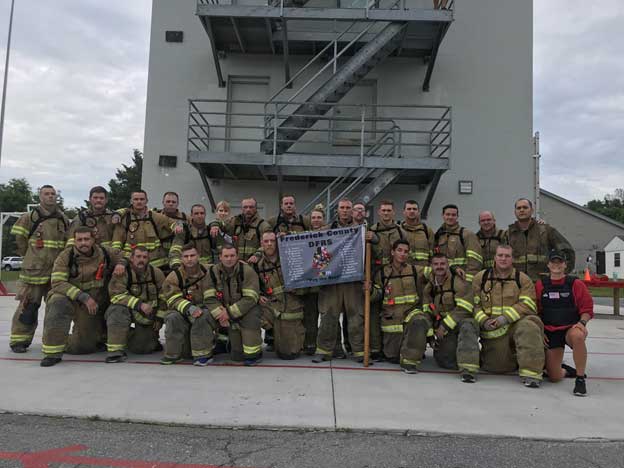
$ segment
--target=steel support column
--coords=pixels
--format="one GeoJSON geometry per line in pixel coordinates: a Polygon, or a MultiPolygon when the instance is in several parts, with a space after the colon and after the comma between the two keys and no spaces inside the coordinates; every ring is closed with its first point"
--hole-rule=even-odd
{"type": "Polygon", "coordinates": [[[210,18],[206,17],[200,16],[200,20],[210,40],[214,63],[218,79],[218,83],[219,87],[225,87],[226,84],[223,78],[223,75],[216,47],[216,41],[212,27],[210,18]]]}

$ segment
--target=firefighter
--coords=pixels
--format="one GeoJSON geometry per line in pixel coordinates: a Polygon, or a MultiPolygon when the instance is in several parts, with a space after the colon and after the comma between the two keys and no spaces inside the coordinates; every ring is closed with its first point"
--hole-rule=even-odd
{"type": "Polygon", "coordinates": [[[260,246],[260,241],[262,233],[273,230],[267,222],[260,218],[257,212],[257,201],[252,197],[246,199],[242,200],[241,205],[242,213],[236,216],[228,218],[224,221],[216,220],[210,224],[211,229],[210,233],[213,238],[217,238],[222,233],[230,236],[237,250],[241,260],[246,261],[253,257],[252,263],[258,259],[254,255],[258,250],[260,246]]]}
{"type": "Polygon", "coordinates": [[[73,241],[73,231],[79,226],[86,226],[91,228],[95,235],[96,244],[110,248],[112,245],[114,226],[112,219],[115,213],[107,208],[108,196],[107,190],[103,187],[99,186],[94,186],[89,193],[89,207],[86,209],[81,209],[78,213],[77,217],[72,221],[69,229],[67,246],[72,245],[73,241]]]}
{"type": "Polygon", "coordinates": [[[111,273],[116,268],[115,274],[122,274],[124,269],[120,253],[95,244],[95,237],[90,227],[76,227],[74,234],[74,245],[65,249],[55,260],[51,276],[52,286],[47,298],[44,325],[42,350],[45,356],[41,362],[41,367],[50,367],[59,363],[64,352],[71,354],[87,354],[96,352],[101,331],[99,325],[100,321],[98,316],[103,316],[106,305],[107,296],[106,291],[111,273]],[[68,335],[73,320],[74,324],[71,337],[68,335]]]}
{"type": "Polygon", "coordinates": [[[431,314],[435,339],[434,352],[434,358],[439,366],[446,369],[459,369],[462,381],[468,383],[475,383],[475,376],[479,368],[479,326],[472,316],[473,310],[473,296],[471,284],[450,269],[448,259],[443,253],[434,253],[431,262],[432,272],[427,279],[423,294],[423,311],[431,314]]]}
{"type": "Polygon", "coordinates": [[[401,239],[407,239],[407,234],[394,220],[395,213],[394,206],[394,202],[389,200],[381,200],[377,213],[380,221],[372,225],[369,229],[372,233],[370,237],[373,242],[373,257],[375,266],[383,266],[388,265],[391,261],[391,248],[395,241],[401,239]]]}
{"type": "MultiPolygon", "coordinates": [[[[426,348],[428,337],[433,336],[431,316],[423,312],[421,300],[424,283],[423,268],[412,265],[408,262],[410,247],[408,241],[404,239],[397,239],[391,247],[391,263],[381,268],[376,272],[371,294],[371,301],[381,301],[381,328],[383,336],[383,352],[386,359],[391,362],[400,364],[402,370],[409,374],[417,373],[421,360],[426,348]]],[[[370,288],[371,284],[365,284],[364,288],[370,288]]]]}
{"type": "Polygon", "coordinates": [[[509,226],[506,239],[513,249],[514,253],[513,263],[515,268],[528,275],[534,282],[548,273],[547,266],[547,255],[552,250],[557,250],[563,252],[567,259],[568,274],[575,266],[575,252],[568,240],[553,227],[545,223],[541,224],[534,219],[533,202],[523,197],[515,202],[515,214],[517,221],[509,226]]]}
{"type": "Polygon", "coordinates": [[[510,246],[502,244],[497,247],[494,267],[482,271],[475,276],[472,286],[474,297],[474,317],[479,324],[481,332],[481,368],[487,371],[497,373],[507,373],[517,369],[526,387],[538,388],[541,382],[544,363],[543,325],[537,314],[535,291],[532,281],[527,275],[514,268],[512,259],[513,252],[510,246]]]}
{"type": "Polygon", "coordinates": [[[65,247],[69,222],[65,215],[58,207],[56,190],[50,185],[44,185],[39,190],[39,196],[40,204],[29,213],[23,214],[13,226],[11,232],[16,238],[17,250],[19,255],[23,257],[22,267],[19,278],[22,284],[16,298],[19,304],[12,318],[11,333],[9,342],[11,350],[16,353],[25,353],[32,342],[38,322],[38,312],[42,301],[50,289],[50,277],[55,259],[65,247]]]}
{"type": "Polygon", "coordinates": [[[167,255],[161,243],[161,238],[165,238],[174,233],[182,233],[182,228],[175,223],[172,223],[168,217],[162,214],[149,210],[147,206],[148,200],[147,193],[143,190],[137,190],[131,193],[131,208],[122,210],[121,218],[114,228],[112,247],[123,252],[125,256],[129,256],[133,248],[137,246],[145,246],[150,254],[150,266],[161,267],[168,265],[167,255]]]}
{"type": "Polygon", "coordinates": [[[302,297],[307,291],[303,289],[291,291],[286,291],[277,246],[277,240],[275,232],[265,232],[262,236],[262,244],[263,256],[254,266],[260,281],[260,303],[263,313],[264,329],[274,329],[274,345],[277,356],[286,360],[291,360],[298,357],[303,347],[305,332],[303,323],[304,317],[304,303],[302,297]]]}
{"type": "MultiPolygon", "coordinates": [[[[321,319],[318,335],[316,353],[311,362],[318,363],[331,360],[336,347],[341,349],[339,331],[340,315],[348,317],[348,338],[355,360],[359,362],[363,361],[363,323],[364,295],[361,282],[344,283],[321,286],[319,293],[318,306],[321,319]]],[[[342,227],[357,226],[352,217],[353,203],[347,199],[343,199],[338,202],[338,219],[329,227],[332,229],[342,227]]]]}
{"type": "Polygon", "coordinates": [[[149,254],[146,248],[142,246],[137,246],[132,250],[130,258],[123,274],[119,276],[113,276],[109,284],[110,305],[105,314],[107,329],[107,347],[108,355],[104,362],[111,363],[124,362],[127,358],[126,349],[136,354],[147,354],[162,349],[159,341],[158,332],[162,326],[167,310],[162,292],[162,288],[165,277],[161,270],[149,264],[149,254]],[[134,322],[134,328],[130,327],[134,322]]]}
{"type": "MultiPolygon", "coordinates": [[[[315,354],[318,331],[318,320],[319,316],[318,303],[318,297],[319,287],[308,288],[307,293],[303,296],[304,306],[304,325],[305,329],[304,350],[307,355],[312,356],[315,354]]],[[[322,205],[316,205],[310,214],[311,231],[319,231],[325,228],[325,212],[322,205]]]]}
{"type": "Polygon", "coordinates": [[[404,203],[403,212],[404,219],[401,226],[405,233],[410,246],[409,262],[414,265],[422,266],[426,268],[425,273],[429,274],[430,259],[433,253],[434,245],[434,235],[433,230],[420,220],[420,216],[419,203],[415,200],[408,200],[404,203]]]}
{"type": "MultiPolygon", "coordinates": [[[[186,214],[179,210],[179,195],[175,192],[169,191],[164,193],[162,201],[163,209],[154,209],[153,211],[169,217],[170,225],[176,226],[178,232],[187,227],[191,219],[186,214]]],[[[161,244],[164,251],[165,255],[169,256],[171,247],[177,234],[178,233],[172,232],[162,236],[161,239],[161,244]]],[[[168,262],[166,265],[161,266],[161,268],[165,274],[169,274],[170,268],[168,262]]]]}
{"type": "Polygon", "coordinates": [[[298,232],[302,232],[310,230],[310,220],[309,216],[297,215],[295,197],[291,195],[285,195],[281,197],[280,204],[280,211],[278,215],[273,217],[268,220],[268,223],[271,227],[274,233],[287,234],[298,232]]]}
{"type": "Polygon", "coordinates": [[[206,208],[200,204],[196,204],[191,207],[191,218],[189,223],[183,226],[183,232],[176,235],[169,252],[170,264],[171,269],[178,268],[181,264],[181,251],[183,246],[189,243],[194,245],[198,253],[200,263],[205,265],[215,263],[215,259],[212,255],[218,255],[217,248],[216,239],[210,236],[210,228],[205,224],[206,214],[206,208]]]}
{"type": "Polygon", "coordinates": [[[193,359],[193,365],[203,367],[212,362],[214,343],[214,321],[208,312],[208,308],[205,296],[210,289],[207,268],[199,262],[199,257],[196,247],[190,243],[183,246],[181,250],[181,266],[170,273],[165,279],[163,286],[163,294],[170,312],[165,316],[165,353],[160,363],[164,365],[171,365],[191,355],[193,359]]]}
{"type": "Polygon", "coordinates": [[[234,246],[225,244],[222,249],[220,255],[220,263],[210,267],[208,271],[208,288],[204,295],[209,314],[214,321],[213,326],[215,330],[220,326],[228,330],[231,361],[240,362],[247,366],[253,366],[260,362],[262,357],[261,312],[258,302],[260,298],[259,281],[258,276],[252,267],[240,261],[237,250],[234,246]]]}
{"type": "Polygon", "coordinates": [[[504,241],[505,231],[497,228],[494,213],[490,211],[481,211],[478,216],[478,221],[481,229],[476,233],[480,243],[483,260],[483,265],[486,269],[493,267],[496,248],[504,241]]]}
{"type": "Polygon", "coordinates": [[[461,226],[458,221],[459,214],[459,210],[457,206],[449,203],[442,208],[443,223],[434,236],[435,251],[445,254],[449,260],[450,265],[459,268],[464,272],[466,280],[472,281],[475,275],[482,269],[483,259],[481,253],[481,248],[477,236],[471,231],[461,226]]]}
{"type": "MultiPolygon", "coordinates": [[[[367,240],[371,242],[372,246],[372,260],[374,269],[379,269],[389,264],[392,259],[391,254],[392,246],[396,240],[402,239],[407,240],[407,232],[394,221],[395,214],[394,203],[389,200],[382,200],[379,205],[377,213],[380,221],[370,226],[369,231],[372,235],[367,235],[367,240]]],[[[375,302],[371,304],[370,333],[371,357],[373,361],[377,361],[381,359],[382,341],[382,336],[379,304],[375,302]]]]}

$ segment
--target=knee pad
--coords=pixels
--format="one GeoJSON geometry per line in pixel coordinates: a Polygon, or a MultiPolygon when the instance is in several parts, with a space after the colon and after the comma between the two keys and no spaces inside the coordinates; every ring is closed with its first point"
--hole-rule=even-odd
{"type": "Polygon", "coordinates": [[[38,312],[40,305],[39,303],[28,303],[24,308],[18,319],[22,324],[27,325],[35,325],[38,321],[38,312]]]}

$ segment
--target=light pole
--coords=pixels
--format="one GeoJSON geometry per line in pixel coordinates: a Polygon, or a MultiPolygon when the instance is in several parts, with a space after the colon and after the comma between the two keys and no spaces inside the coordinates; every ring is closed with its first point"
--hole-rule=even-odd
{"type": "Polygon", "coordinates": [[[1,167],[2,155],[5,112],[6,99],[8,76],[11,43],[13,19],[15,0],[11,0],[11,5],[9,21],[8,37],[6,50],[6,54],[4,74],[2,98],[0,110],[0,165],[1,167]]]}

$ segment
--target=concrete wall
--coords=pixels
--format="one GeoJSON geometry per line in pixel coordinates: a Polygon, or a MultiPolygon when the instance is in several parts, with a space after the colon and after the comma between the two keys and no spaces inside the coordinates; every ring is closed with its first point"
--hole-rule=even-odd
{"type": "Polygon", "coordinates": [[[624,240],[616,237],[605,247],[605,273],[611,278],[616,277],[620,279],[624,278],[624,240]],[[615,258],[616,254],[619,254],[619,267],[615,267],[615,258]]]}
{"type": "MultiPolygon", "coordinates": [[[[596,251],[600,251],[617,235],[624,236],[624,229],[597,217],[591,215],[547,195],[542,192],[541,205],[542,217],[568,239],[576,251],[576,270],[581,271],[586,267],[585,261],[588,255],[592,256],[594,263],[596,258],[596,251]]],[[[606,273],[610,276],[608,268],[613,266],[613,260],[606,258],[606,273]]]]}
{"type": "MultiPolygon", "coordinates": [[[[532,2],[513,0],[471,0],[456,2],[455,19],[442,45],[429,92],[424,94],[421,89],[425,67],[421,59],[392,58],[386,61],[366,78],[378,79],[378,104],[416,104],[449,105],[453,107],[453,149],[451,157],[452,169],[444,175],[433,202],[428,222],[435,227],[439,224],[441,207],[448,202],[458,203],[465,226],[475,228],[479,209],[495,210],[501,227],[513,221],[513,199],[532,194],[533,186],[532,157],[532,2]],[[458,181],[467,179],[474,182],[474,194],[458,195],[458,181]]],[[[195,14],[196,0],[154,0],[148,88],[143,171],[143,184],[155,203],[164,190],[175,190],[181,193],[183,208],[206,198],[197,172],[186,162],[187,98],[227,98],[226,89],[218,87],[208,38],[195,14]],[[177,155],[179,164],[175,169],[163,170],[158,167],[158,155],[177,155]],[[165,30],[184,30],[184,44],[170,44],[165,42],[165,30]]],[[[270,75],[270,88],[277,91],[283,82],[283,69],[280,57],[239,56],[231,54],[222,63],[226,80],[228,75],[270,75]]],[[[271,214],[277,210],[277,189],[273,183],[210,181],[216,197],[234,201],[252,192],[271,214]]],[[[424,200],[425,193],[415,186],[392,186],[382,195],[400,201],[410,198],[424,200]]],[[[301,206],[323,187],[296,185],[284,187],[296,193],[301,206]]]]}

